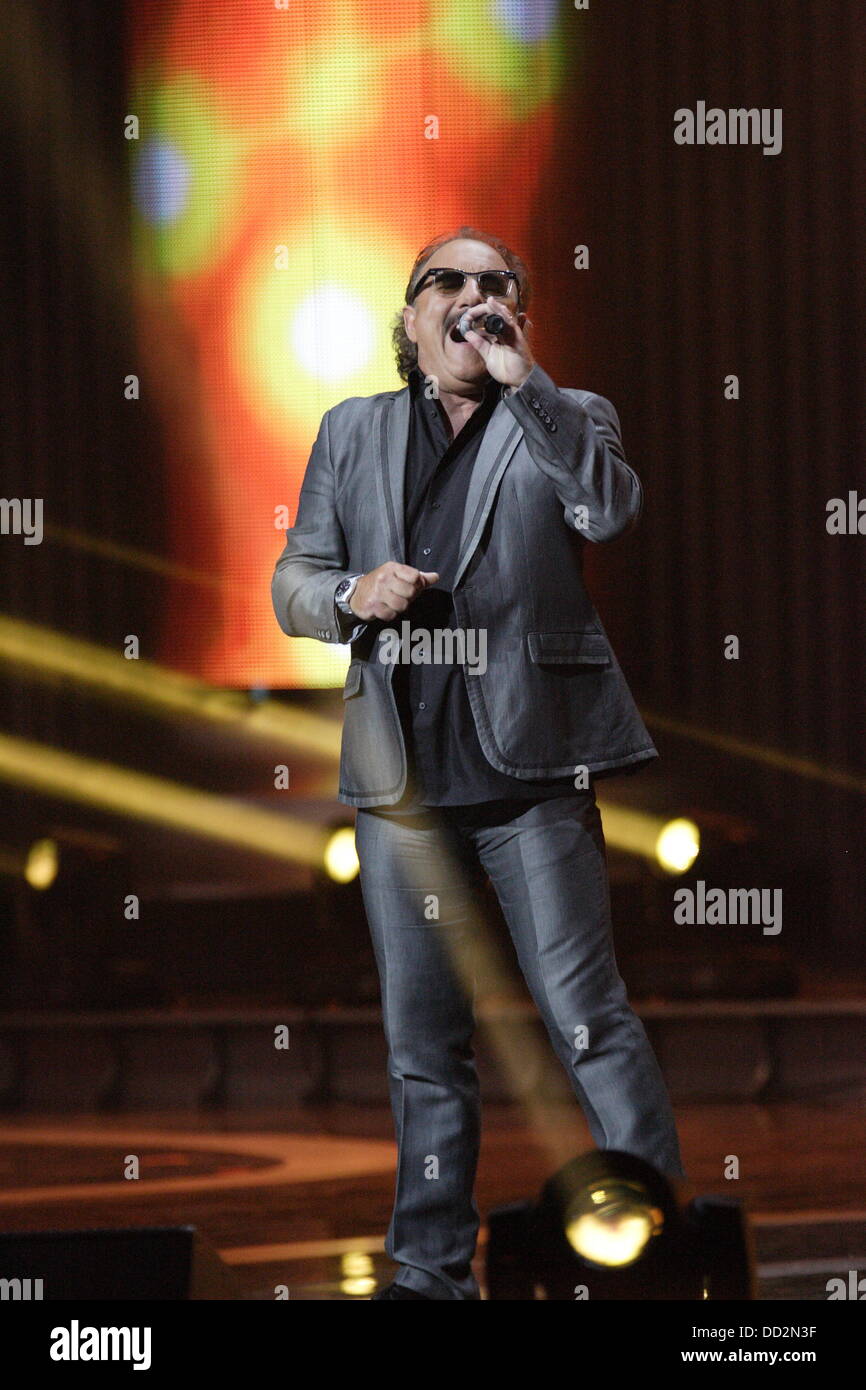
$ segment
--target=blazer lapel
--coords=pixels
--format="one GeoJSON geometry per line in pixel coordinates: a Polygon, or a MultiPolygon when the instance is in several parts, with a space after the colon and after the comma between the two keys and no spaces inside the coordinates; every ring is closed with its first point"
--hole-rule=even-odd
{"type": "Polygon", "coordinates": [[[504,402],[500,402],[487,424],[483,440],[474,464],[465,506],[458,563],[453,583],[456,588],[477,546],[492,505],[500,480],[523,435],[522,428],[504,402]]]}
{"type": "Polygon", "coordinates": [[[409,432],[410,394],[408,387],[391,396],[385,397],[379,404],[374,424],[374,436],[380,492],[384,508],[389,538],[389,554],[400,563],[405,563],[405,480],[409,432]]]}
{"type": "MultiPolygon", "coordinates": [[[[502,476],[523,435],[523,430],[505,404],[501,401],[488,422],[482,443],[474,463],[464,509],[459,556],[453,587],[457,585],[479,541],[502,476]]],[[[401,563],[405,563],[405,489],[410,411],[410,392],[408,387],[391,396],[386,396],[379,404],[374,424],[374,436],[380,492],[387,524],[391,554],[401,563]]]]}

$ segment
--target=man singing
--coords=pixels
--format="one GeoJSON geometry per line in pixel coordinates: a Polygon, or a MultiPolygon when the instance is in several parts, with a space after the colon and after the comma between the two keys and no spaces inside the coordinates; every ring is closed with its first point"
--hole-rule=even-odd
{"type": "Polygon", "coordinates": [[[612,540],[637,523],[643,501],[639,480],[625,459],[617,414],[608,400],[590,392],[558,387],[534,359],[527,337],[529,285],[525,264],[498,239],[465,226],[428,244],[416,259],[393,335],[404,388],[342,402],[324,415],[301,488],[298,513],[271,581],[274,610],[284,633],[352,645],[345,687],[339,798],[354,807],[363,898],[379,971],[398,1159],[395,1202],[385,1249],[400,1269],[376,1299],[478,1299],[479,1291],[471,1266],[480,1221],[473,1194],[480,1135],[479,1087],[474,1062],[472,992],[460,963],[485,878],[495,890],[521,969],[598,1147],[634,1152],[670,1176],[684,1176],[674,1118],[660,1069],[619,975],[612,942],[605,849],[594,779],[657,758],[582,577],[583,547],[612,540]]]}

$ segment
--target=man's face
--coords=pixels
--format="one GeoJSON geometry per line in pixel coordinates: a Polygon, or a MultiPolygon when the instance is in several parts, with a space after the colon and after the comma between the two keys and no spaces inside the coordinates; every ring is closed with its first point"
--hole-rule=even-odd
{"type": "MultiPolygon", "coordinates": [[[[478,395],[483,388],[487,373],[483,358],[469,343],[455,341],[451,333],[464,312],[471,307],[485,302],[474,279],[467,278],[461,290],[451,297],[444,294],[429,280],[411,305],[402,310],[408,339],[417,344],[419,368],[423,374],[437,379],[440,390],[457,394],[478,395]]],[[[508,266],[498,252],[483,242],[459,238],[440,247],[423,267],[422,274],[437,267],[449,267],[468,271],[507,270],[508,266]]],[[[513,293],[507,303],[515,309],[513,293]]]]}

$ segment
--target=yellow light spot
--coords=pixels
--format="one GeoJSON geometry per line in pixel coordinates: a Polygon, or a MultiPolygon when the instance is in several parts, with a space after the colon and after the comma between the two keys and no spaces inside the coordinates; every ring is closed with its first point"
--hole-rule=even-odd
{"type": "Polygon", "coordinates": [[[682,817],[669,822],[663,828],[656,843],[656,856],[660,865],[670,873],[682,873],[691,867],[700,850],[700,833],[696,823],[682,817]]]}
{"type": "Polygon", "coordinates": [[[574,1250],[593,1264],[609,1267],[628,1266],[639,1258],[652,1238],[661,1232],[664,1222],[663,1212],[652,1204],[645,1189],[638,1184],[615,1182],[604,1187],[582,1192],[573,1204],[565,1223],[566,1237],[574,1250]]]}
{"type": "Polygon", "coordinates": [[[334,832],[326,847],[324,858],[326,871],[331,878],[340,883],[349,883],[359,873],[359,863],[355,843],[355,836],[353,827],[343,827],[334,832]]]}
{"type": "Polygon", "coordinates": [[[59,868],[59,851],[56,842],[50,839],[40,839],[32,845],[26,857],[25,870],[25,878],[30,886],[39,890],[45,890],[55,881],[59,868]]]}
{"type": "Polygon", "coordinates": [[[296,238],[287,238],[276,226],[266,245],[284,246],[278,257],[269,250],[255,255],[240,291],[233,327],[233,355],[238,378],[251,406],[268,431],[306,455],[326,411],[347,397],[380,393],[386,384],[398,385],[391,335],[391,319],[401,304],[407,265],[411,265],[416,249],[402,243],[393,230],[359,216],[337,211],[303,227],[296,238]]]}
{"type": "Polygon", "coordinates": [[[373,1262],[368,1254],[358,1251],[344,1253],[341,1258],[341,1269],[343,1276],[340,1286],[342,1292],[348,1296],[361,1297],[368,1297],[376,1287],[376,1280],[373,1276],[373,1262]]]}

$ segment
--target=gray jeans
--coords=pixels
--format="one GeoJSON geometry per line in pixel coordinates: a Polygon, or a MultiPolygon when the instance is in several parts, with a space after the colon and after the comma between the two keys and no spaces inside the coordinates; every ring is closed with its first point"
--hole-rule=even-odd
{"type": "Polygon", "coordinates": [[[489,876],[507,923],[521,969],[598,1147],[634,1152],[669,1176],[684,1176],[675,1122],[663,1077],[643,1026],[630,1007],[614,954],[604,838],[593,789],[546,800],[438,808],[422,815],[397,817],[359,808],[355,825],[362,892],[380,977],[384,1026],[389,1052],[389,1085],[398,1149],[395,1203],[386,1244],[387,1254],[401,1266],[395,1281],[435,1299],[478,1299],[479,1290],[471,1268],[480,1220],[473,1195],[480,1140],[480,1098],[472,1044],[474,1025],[473,996],[466,969],[478,916],[478,885],[489,876]],[[575,1046],[576,1030],[583,1028],[589,1045],[575,1046]]]}

